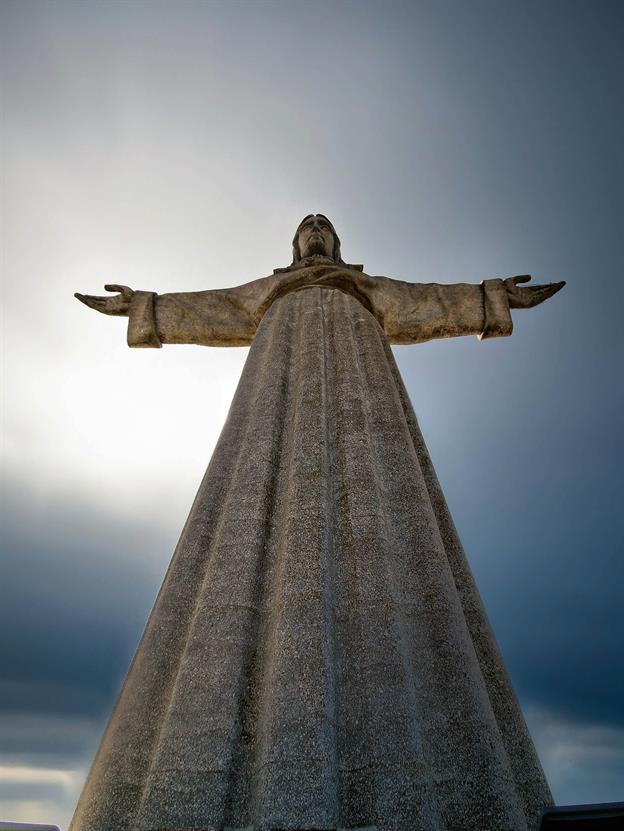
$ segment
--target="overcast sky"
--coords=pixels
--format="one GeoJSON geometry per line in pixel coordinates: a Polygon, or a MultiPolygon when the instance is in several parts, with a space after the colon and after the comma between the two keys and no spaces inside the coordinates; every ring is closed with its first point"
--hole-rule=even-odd
{"type": "Polygon", "coordinates": [[[73,291],[100,293],[105,281],[161,292],[241,284],[289,263],[292,233],[304,214],[321,211],[335,221],[346,261],[364,263],[365,271],[411,281],[460,282],[531,272],[537,282],[568,280],[563,292],[535,310],[516,312],[513,337],[480,343],[475,338],[443,341],[394,350],[558,804],[624,800],[624,699],[622,659],[622,228],[622,3],[601,0],[349,2],[87,2],[3,2],[2,7],[2,181],[4,546],[0,632],[0,819],[56,822],[66,827],[93,755],[229,406],[247,351],[182,346],[128,351],[123,320],[96,315],[72,298],[73,291]]]}

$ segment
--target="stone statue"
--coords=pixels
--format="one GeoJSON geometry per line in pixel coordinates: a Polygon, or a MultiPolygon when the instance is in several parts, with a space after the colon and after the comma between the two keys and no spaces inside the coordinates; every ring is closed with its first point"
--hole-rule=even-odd
{"type": "Polygon", "coordinates": [[[137,348],[173,343],[251,347],[232,406],[80,799],[70,831],[142,831],[368,829],[391,831],[534,831],[551,797],[389,346],[471,334],[486,338],[512,334],[511,308],[531,308],[556,293],[564,283],[529,287],[527,276],[487,280],[480,285],[413,284],[369,275],[342,260],[338,235],[325,215],[309,215],[296,229],[291,266],[237,288],[161,295],[117,285],[105,286],[115,297],[75,296],[100,313],[129,316],[128,344],[137,348]]]}

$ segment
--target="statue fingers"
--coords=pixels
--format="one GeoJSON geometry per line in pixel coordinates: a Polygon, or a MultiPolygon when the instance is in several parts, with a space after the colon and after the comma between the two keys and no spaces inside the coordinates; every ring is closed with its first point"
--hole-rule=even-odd
{"type": "Polygon", "coordinates": [[[531,294],[529,300],[529,307],[535,306],[543,302],[551,297],[555,294],[565,285],[565,281],[544,285],[538,285],[530,288],[531,294]]]}
{"type": "Polygon", "coordinates": [[[106,291],[113,292],[117,292],[121,294],[125,297],[130,297],[134,294],[134,290],[127,286],[120,284],[106,284],[104,287],[106,291]]]}
{"type": "Polygon", "coordinates": [[[517,275],[504,279],[503,282],[507,290],[510,295],[517,295],[526,290],[518,288],[519,284],[526,283],[531,280],[531,275],[517,275]]]}
{"type": "Polygon", "coordinates": [[[100,311],[104,311],[109,298],[105,297],[88,295],[77,293],[73,295],[81,302],[89,307],[100,311]]]}

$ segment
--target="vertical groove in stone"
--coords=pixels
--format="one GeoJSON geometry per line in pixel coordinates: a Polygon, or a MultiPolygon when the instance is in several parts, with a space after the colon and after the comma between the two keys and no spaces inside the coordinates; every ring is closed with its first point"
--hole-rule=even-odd
{"type": "Polygon", "coordinates": [[[415,451],[419,461],[456,587],[490,701],[514,777],[517,792],[521,798],[528,828],[533,829],[538,826],[543,808],[552,803],[552,797],[501,655],[492,631],[460,540],[456,530],[410,401],[389,345],[385,342],[384,347],[402,404],[415,451]]]}
{"type": "Polygon", "coordinates": [[[355,458],[361,458],[365,453],[359,402],[354,389],[356,368],[353,358],[353,344],[349,337],[350,323],[341,293],[331,292],[328,297],[331,311],[329,318],[329,353],[332,369],[335,435],[336,479],[334,488],[335,510],[335,570],[337,577],[335,589],[335,651],[337,662],[337,723],[339,827],[362,827],[375,824],[375,799],[374,744],[372,730],[374,703],[369,701],[368,689],[363,674],[366,663],[365,622],[359,613],[367,599],[361,576],[362,565],[352,531],[350,515],[355,494],[350,491],[349,480],[353,474],[351,460],[355,449],[355,458]],[[347,441],[347,424],[352,432],[353,442],[347,441]]]}
{"type": "MultiPolygon", "coordinates": [[[[298,359],[299,333],[293,333],[302,299],[295,294],[288,303],[281,306],[282,313],[288,318],[290,331],[288,386],[282,404],[280,418],[284,428],[275,427],[281,438],[272,487],[272,509],[267,518],[267,534],[263,558],[264,573],[261,577],[261,588],[258,593],[259,615],[254,640],[250,647],[246,671],[246,684],[240,704],[240,738],[230,777],[230,785],[225,814],[225,824],[227,828],[240,828],[255,827],[253,792],[254,762],[257,752],[263,678],[266,671],[267,631],[270,610],[271,586],[279,566],[276,562],[274,541],[279,532],[283,517],[282,513],[284,481],[288,477],[283,474],[286,460],[286,471],[292,455],[293,432],[289,427],[292,421],[294,402],[297,398],[296,365],[298,359]]],[[[273,356],[273,360],[284,360],[278,353],[273,356]]],[[[272,314],[271,308],[265,318],[272,314]]]]}
{"type": "Polygon", "coordinates": [[[369,441],[366,453],[374,473],[378,500],[377,508],[379,523],[385,545],[383,549],[375,553],[384,568],[388,593],[388,617],[383,626],[385,638],[392,638],[396,655],[395,676],[392,680],[392,701],[390,707],[402,719],[397,724],[394,758],[386,752],[382,765],[383,786],[377,800],[376,812],[381,816],[392,815],[396,828],[409,827],[414,830],[433,831],[440,826],[435,807],[435,797],[432,791],[432,774],[422,729],[426,714],[419,699],[419,688],[423,684],[414,671],[409,646],[415,634],[407,629],[402,608],[400,576],[397,566],[406,556],[407,533],[395,522],[398,512],[409,518],[412,514],[411,505],[402,503],[405,499],[404,445],[401,435],[401,421],[397,417],[395,388],[378,353],[378,324],[372,317],[354,306],[345,298],[343,302],[350,319],[355,363],[358,369],[366,433],[369,441]]]}
{"type": "Polygon", "coordinates": [[[289,457],[285,458],[280,478],[281,489],[275,534],[271,544],[275,547],[276,567],[265,639],[266,649],[253,780],[253,815],[256,828],[334,828],[336,806],[332,652],[326,619],[326,561],[332,556],[327,528],[327,435],[323,411],[324,397],[323,332],[319,289],[302,291],[298,325],[299,338],[294,382],[296,397],[284,429],[289,430],[289,457]]]}
{"type": "MultiPolygon", "coordinates": [[[[379,361],[373,320],[353,299],[334,293],[336,340],[336,392],[340,475],[344,477],[340,505],[340,584],[342,595],[338,614],[342,628],[340,670],[342,681],[340,763],[343,811],[340,823],[346,826],[391,823],[386,827],[435,828],[427,785],[427,759],[420,746],[419,727],[424,714],[418,714],[413,689],[414,679],[411,667],[407,667],[392,562],[395,555],[386,520],[388,465],[394,461],[378,451],[385,426],[379,414],[385,409],[395,417],[394,390],[374,372],[379,361]]],[[[405,460],[397,459],[399,471],[405,460]]]]}
{"type": "Polygon", "coordinates": [[[325,440],[322,474],[324,517],[324,555],[322,566],[323,616],[322,622],[328,687],[327,701],[328,719],[333,727],[328,742],[328,757],[331,769],[331,782],[333,801],[331,812],[332,829],[338,825],[340,812],[338,772],[339,759],[338,754],[337,718],[338,680],[337,674],[339,665],[336,660],[335,587],[337,582],[336,559],[336,428],[334,390],[335,382],[333,365],[331,359],[331,313],[327,307],[333,295],[326,295],[320,290],[316,290],[321,318],[321,347],[323,366],[321,398],[323,429],[325,440]]]}
{"type": "MultiPolygon", "coordinates": [[[[394,414],[389,407],[385,425],[378,432],[377,450],[386,461],[384,480],[388,488],[395,487],[384,510],[403,596],[397,607],[404,623],[404,643],[409,654],[420,705],[423,742],[420,755],[429,762],[432,781],[429,791],[435,794],[437,819],[443,828],[465,825],[467,816],[489,828],[507,827],[524,828],[524,820],[518,812],[515,787],[506,757],[498,751],[500,738],[448,563],[443,543],[405,418],[398,415],[402,410],[400,395],[389,367],[381,368],[382,360],[372,362],[378,388],[388,383],[387,397],[393,399],[394,414]],[[399,456],[405,454],[402,473],[399,467],[399,456]]],[[[376,340],[383,354],[385,342],[382,332],[367,331],[367,340],[376,340]]]]}

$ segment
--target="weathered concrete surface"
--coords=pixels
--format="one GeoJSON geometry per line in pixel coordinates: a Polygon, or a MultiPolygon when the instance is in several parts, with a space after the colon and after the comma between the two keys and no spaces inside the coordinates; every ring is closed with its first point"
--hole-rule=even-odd
{"type": "Polygon", "coordinates": [[[370,827],[386,831],[534,831],[550,794],[500,658],[401,380],[380,324],[355,297],[335,288],[309,287],[275,299],[260,323],[229,415],[85,787],[70,831],[182,831],[218,829],[352,829],[370,827]]]}

